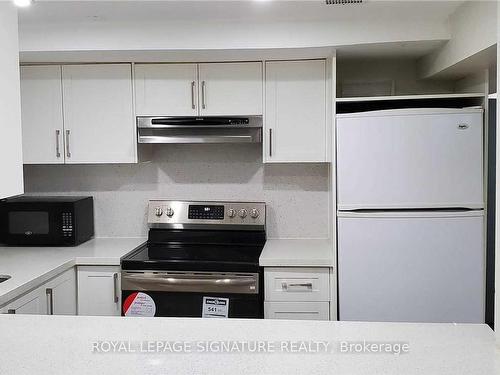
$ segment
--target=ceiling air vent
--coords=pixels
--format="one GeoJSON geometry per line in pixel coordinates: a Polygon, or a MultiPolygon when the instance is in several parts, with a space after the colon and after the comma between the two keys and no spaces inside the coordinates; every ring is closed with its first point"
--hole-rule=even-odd
{"type": "Polygon", "coordinates": [[[363,0],[325,0],[327,5],[337,5],[354,4],[359,4],[363,2],[363,0]]]}

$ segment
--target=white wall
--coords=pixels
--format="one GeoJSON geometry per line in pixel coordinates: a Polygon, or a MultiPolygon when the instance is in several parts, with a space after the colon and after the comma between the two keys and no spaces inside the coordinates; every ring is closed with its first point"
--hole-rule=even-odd
{"type": "Polygon", "coordinates": [[[20,92],[18,36],[17,13],[15,7],[9,2],[0,2],[0,177],[0,199],[23,193],[21,120],[20,111],[20,92]]]}
{"type": "Polygon", "coordinates": [[[443,21],[456,5],[449,2],[391,1],[379,1],[347,6],[327,6],[323,1],[259,2],[252,1],[152,2],[113,2],[77,2],[35,2],[30,9],[22,10],[20,20],[20,48],[21,52],[34,51],[104,51],[157,50],[278,49],[312,47],[330,47],[355,44],[427,40],[447,40],[450,36],[449,26],[443,21]]]}
{"type": "Polygon", "coordinates": [[[484,50],[496,44],[497,15],[497,1],[481,1],[468,1],[461,5],[450,18],[449,22],[451,30],[451,38],[444,47],[420,60],[420,76],[424,78],[435,75],[484,50]]]}
{"type": "MultiPolygon", "coordinates": [[[[394,95],[406,95],[426,93],[448,93],[453,92],[454,88],[453,82],[447,81],[421,80],[417,75],[417,62],[413,59],[396,59],[392,58],[376,59],[359,58],[353,59],[345,59],[337,58],[337,95],[342,97],[342,88],[347,84],[354,82],[379,82],[394,81],[394,95]]],[[[369,96],[368,94],[361,92],[356,92],[354,96],[369,96]]],[[[382,95],[385,93],[375,93],[373,95],[382,95]]]]}
{"type": "Polygon", "coordinates": [[[27,193],[93,195],[95,199],[95,227],[97,236],[138,236],[147,234],[146,209],[148,198],[166,198],[184,200],[228,200],[263,201],[268,204],[267,229],[269,238],[329,238],[329,181],[328,164],[289,164],[263,165],[261,145],[228,145],[155,145],[152,162],[135,165],[97,165],[25,166],[26,189],[27,193]]]}
{"type": "Polygon", "coordinates": [[[24,26],[20,29],[21,51],[107,50],[145,50],[184,49],[191,50],[270,48],[283,48],[314,47],[402,41],[446,39],[449,35],[447,29],[441,25],[417,22],[406,24],[395,21],[389,25],[381,22],[376,22],[360,27],[358,23],[349,21],[333,22],[288,22],[240,24],[228,21],[210,22],[195,22],[184,21],[178,22],[140,24],[101,23],[95,24],[50,24],[42,26],[24,26]]]}

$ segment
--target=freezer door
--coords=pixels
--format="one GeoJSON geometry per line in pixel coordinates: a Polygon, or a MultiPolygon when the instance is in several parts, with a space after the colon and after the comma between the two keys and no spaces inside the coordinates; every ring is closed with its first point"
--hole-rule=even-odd
{"type": "Polygon", "coordinates": [[[343,115],[337,116],[337,152],[338,210],[362,209],[463,207],[461,208],[483,208],[483,132],[482,109],[459,110],[437,110],[427,109],[425,110],[402,110],[380,111],[368,113],[343,115]]]}
{"type": "Polygon", "coordinates": [[[421,212],[410,214],[401,213],[385,214],[347,214],[339,216],[338,229],[339,320],[354,321],[429,322],[485,323],[485,261],[483,237],[483,220],[482,211],[459,214],[448,213],[438,214],[421,212]]]}

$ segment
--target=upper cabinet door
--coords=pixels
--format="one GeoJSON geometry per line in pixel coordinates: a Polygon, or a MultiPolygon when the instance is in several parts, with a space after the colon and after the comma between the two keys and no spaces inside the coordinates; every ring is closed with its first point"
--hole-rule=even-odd
{"type": "Polygon", "coordinates": [[[1,27],[0,38],[1,53],[0,64],[0,112],[1,116],[0,125],[0,169],[1,173],[0,194],[0,199],[23,193],[22,139],[20,97],[19,60],[18,33],[18,23],[16,7],[10,2],[0,2],[0,23],[1,27]]]}
{"type": "Polygon", "coordinates": [[[134,69],[135,77],[135,86],[136,114],[139,116],[196,116],[198,113],[198,103],[197,64],[136,64],[134,69]]]}
{"type": "Polygon", "coordinates": [[[23,140],[23,158],[24,164],[59,164],[64,163],[62,94],[61,77],[61,66],[27,66],[21,67],[21,97],[23,140]]]}
{"type": "Polygon", "coordinates": [[[286,61],[266,62],[266,81],[265,88],[266,92],[264,152],[264,162],[327,162],[327,147],[326,106],[326,60],[310,60],[308,61],[286,61]]]}
{"type": "Polygon", "coordinates": [[[133,116],[131,64],[100,64],[98,65],[70,65],[62,67],[65,132],[64,130],[66,163],[131,163],[136,162],[136,145],[135,122],[133,116]]]}
{"type": "Polygon", "coordinates": [[[263,87],[262,62],[244,62],[242,63],[213,63],[199,64],[200,111],[200,115],[212,116],[227,115],[262,115],[262,110],[263,102],[262,98],[263,92],[262,85],[263,87]]]}

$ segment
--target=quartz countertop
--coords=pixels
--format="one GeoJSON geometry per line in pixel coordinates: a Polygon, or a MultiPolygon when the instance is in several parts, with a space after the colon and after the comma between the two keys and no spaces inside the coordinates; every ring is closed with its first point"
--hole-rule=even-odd
{"type": "Polygon", "coordinates": [[[302,267],[333,267],[333,245],[331,240],[325,239],[268,239],[261,254],[259,261],[260,266],[269,267],[291,266],[302,267]]]}
{"type": "Polygon", "coordinates": [[[163,374],[218,374],[286,375],[303,374],[376,375],[427,375],[431,374],[450,375],[497,375],[499,350],[495,343],[494,333],[487,325],[459,324],[374,323],[345,322],[179,318],[149,318],[4,315],[0,317],[0,352],[2,356],[0,371],[1,375],[46,374],[139,374],[144,375],[163,374]],[[394,353],[396,346],[391,346],[392,353],[367,351],[357,352],[355,347],[351,346],[351,352],[345,352],[346,345],[354,343],[370,343],[380,345],[407,344],[407,352],[394,353]],[[260,352],[251,350],[261,344],[260,352]]]}
{"type": "Polygon", "coordinates": [[[0,285],[0,306],[41,284],[64,271],[76,265],[120,265],[120,258],[145,242],[146,238],[96,238],[75,247],[26,247],[0,246],[0,275],[6,274],[12,277],[0,285]]]}

